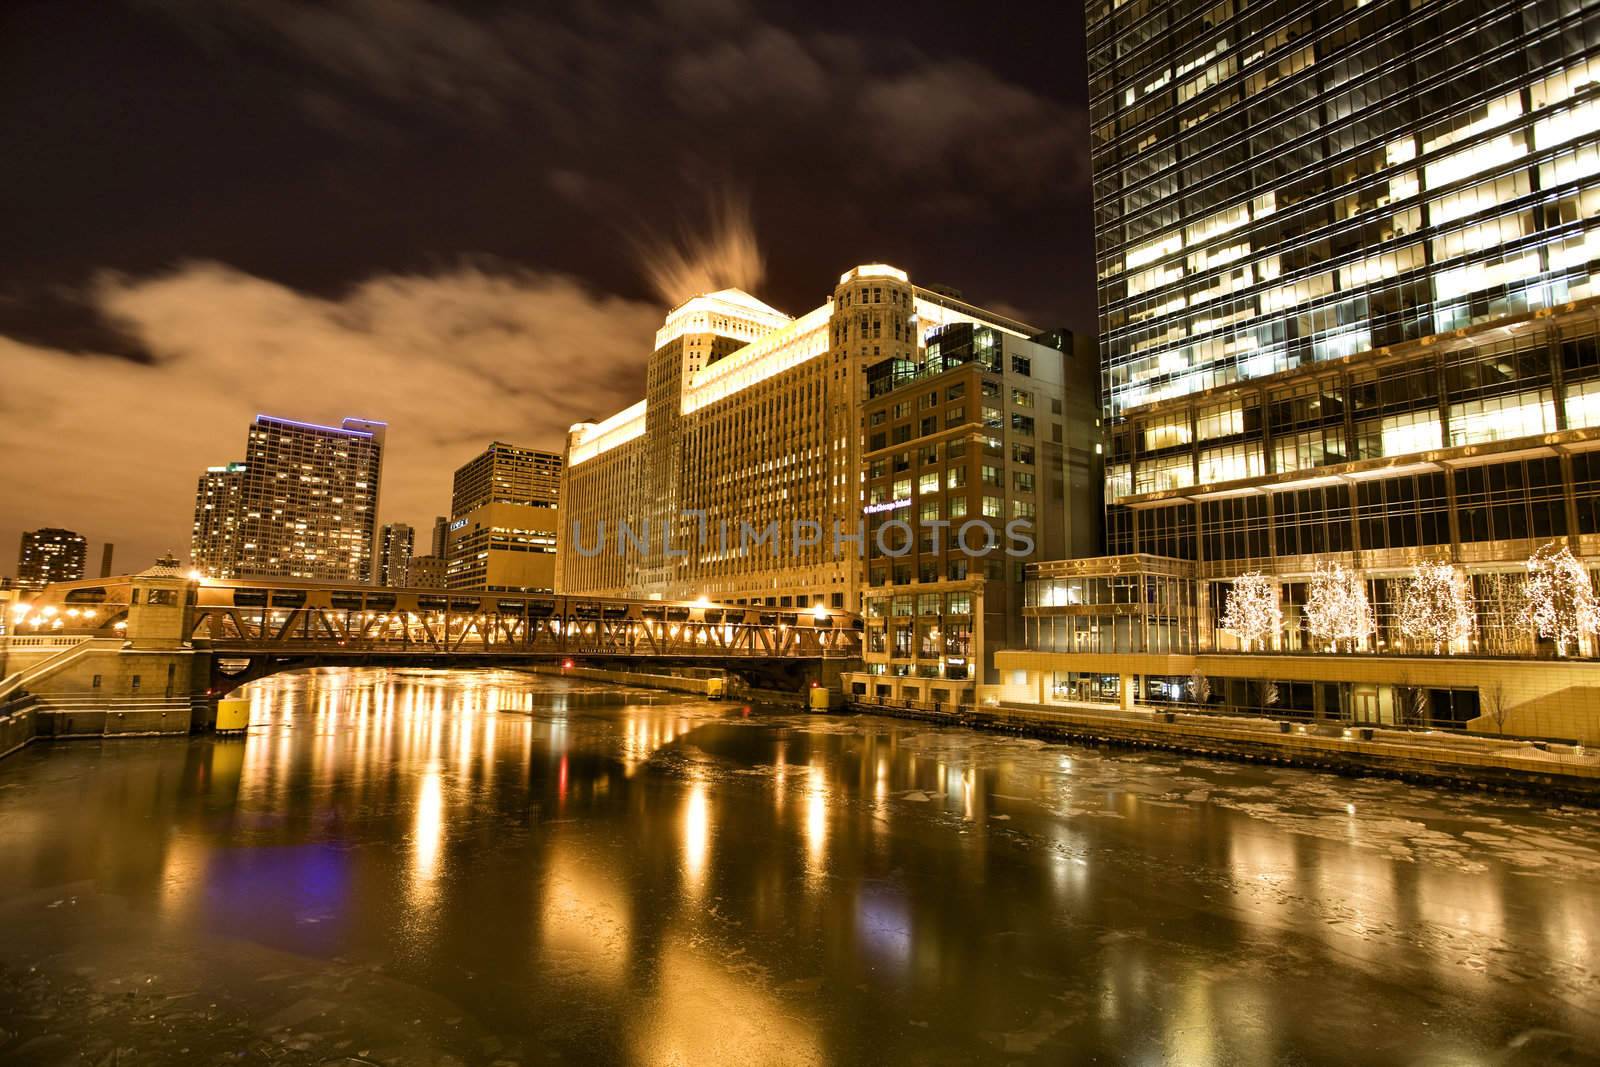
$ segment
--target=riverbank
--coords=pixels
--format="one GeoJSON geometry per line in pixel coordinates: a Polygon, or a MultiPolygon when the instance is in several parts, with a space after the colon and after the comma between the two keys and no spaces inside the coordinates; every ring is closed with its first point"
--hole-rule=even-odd
{"type": "Polygon", "coordinates": [[[1149,710],[1124,711],[1088,705],[1056,706],[1001,704],[947,711],[914,704],[891,705],[859,700],[849,704],[850,710],[1029,736],[1047,740],[1084,741],[1134,748],[1154,748],[1249,762],[1267,762],[1360,776],[1378,776],[1464,788],[1513,791],[1550,796],[1600,806],[1600,754],[1582,746],[1531,742],[1448,733],[1289,723],[1284,721],[1149,710]]]}

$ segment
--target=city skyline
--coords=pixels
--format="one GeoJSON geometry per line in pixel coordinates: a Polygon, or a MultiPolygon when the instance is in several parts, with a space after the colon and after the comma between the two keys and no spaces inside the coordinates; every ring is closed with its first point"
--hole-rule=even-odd
{"type": "Polygon", "coordinates": [[[393,426],[387,520],[422,526],[447,506],[435,491],[457,463],[495,438],[558,451],[572,422],[612,412],[640,393],[654,324],[690,290],[741,285],[775,307],[797,313],[821,297],[816,283],[858,262],[889,261],[1030,321],[1089,329],[1094,315],[1088,225],[1085,95],[1076,18],[1059,38],[1015,32],[1049,10],[1042,3],[996,15],[953,4],[915,20],[778,5],[759,12],[738,2],[664,3],[629,20],[595,11],[452,10],[419,0],[376,11],[334,4],[321,26],[299,26],[286,10],[157,5],[11,7],[0,19],[18,89],[0,108],[0,129],[43,148],[0,176],[0,195],[29,206],[0,275],[0,359],[9,374],[0,448],[33,451],[32,463],[0,474],[0,493],[30,505],[0,514],[0,541],[15,541],[22,529],[55,524],[119,542],[130,561],[182,548],[188,483],[181,455],[224,455],[236,424],[260,412],[326,423],[352,412],[393,426]],[[576,78],[553,65],[538,43],[553,32],[586,58],[576,78]],[[104,528],[103,507],[124,493],[149,504],[127,527],[104,528]],[[203,192],[203,212],[179,195],[188,174],[203,192]],[[825,195],[806,176],[821,165],[837,178],[825,195]],[[985,241],[1013,249],[1007,256],[973,256],[985,241]],[[84,176],[110,172],[119,180],[85,188],[84,176]],[[704,135],[721,145],[713,160],[697,144],[704,135]],[[42,109],[74,120],[40,125],[42,109]],[[125,91],[93,91],[108,76],[125,91]]]}
{"type": "Polygon", "coordinates": [[[847,6],[834,0],[100,0],[27,0],[0,8],[6,245],[0,290],[0,540],[19,546],[16,583],[0,572],[0,1062],[325,1063],[805,1064],[1589,1062],[1600,1043],[1593,961],[1600,923],[1600,130],[1600,2],[1562,0],[1131,0],[847,6]]]}

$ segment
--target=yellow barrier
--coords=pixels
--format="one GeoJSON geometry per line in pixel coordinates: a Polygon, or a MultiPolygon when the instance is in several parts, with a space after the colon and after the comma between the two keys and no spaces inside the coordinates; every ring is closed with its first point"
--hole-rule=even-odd
{"type": "Polygon", "coordinates": [[[249,724],[250,701],[246,699],[223,699],[218,702],[216,729],[217,733],[243,733],[249,724]]]}

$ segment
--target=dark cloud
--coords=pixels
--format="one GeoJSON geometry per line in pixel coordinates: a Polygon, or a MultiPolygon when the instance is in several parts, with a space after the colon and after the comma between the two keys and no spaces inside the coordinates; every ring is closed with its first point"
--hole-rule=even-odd
{"type": "Polygon", "coordinates": [[[707,47],[679,54],[667,72],[675,100],[691,114],[718,115],[745,108],[777,108],[782,115],[792,110],[812,110],[828,104],[837,75],[795,35],[772,26],[759,26],[741,39],[709,43],[707,47]]]}

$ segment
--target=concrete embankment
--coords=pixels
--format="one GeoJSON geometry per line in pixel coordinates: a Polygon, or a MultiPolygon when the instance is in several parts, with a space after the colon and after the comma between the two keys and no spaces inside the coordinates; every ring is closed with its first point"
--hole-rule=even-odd
{"type": "Polygon", "coordinates": [[[719,695],[725,699],[751,703],[790,705],[805,705],[807,693],[755,689],[739,686],[736,681],[717,672],[697,674],[647,673],[582,667],[562,668],[541,665],[524,668],[529,673],[689,694],[709,698],[715,693],[714,682],[724,685],[719,695]]]}
{"type": "Polygon", "coordinates": [[[37,735],[36,709],[32,697],[13,701],[0,711],[0,759],[28,745],[37,735]]]}
{"type": "Polygon", "coordinates": [[[1513,790],[1600,804],[1600,755],[1581,746],[1484,738],[1440,731],[1427,732],[1288,723],[1281,721],[1155,711],[1121,711],[1080,706],[994,705],[940,711],[924,705],[895,706],[859,701],[849,706],[856,711],[956,724],[1047,739],[1164,749],[1253,762],[1273,762],[1346,774],[1384,776],[1469,788],[1513,790]]]}
{"type": "Polygon", "coordinates": [[[6,703],[0,710],[0,760],[36,740],[86,739],[128,737],[181,736],[189,734],[200,710],[194,698],[154,696],[143,698],[121,698],[109,701],[36,696],[25,694],[6,703]]]}
{"type": "Polygon", "coordinates": [[[643,688],[664,690],[706,696],[711,692],[711,679],[707,677],[620,671],[585,667],[560,668],[545,666],[523,668],[529,673],[643,688]]]}

